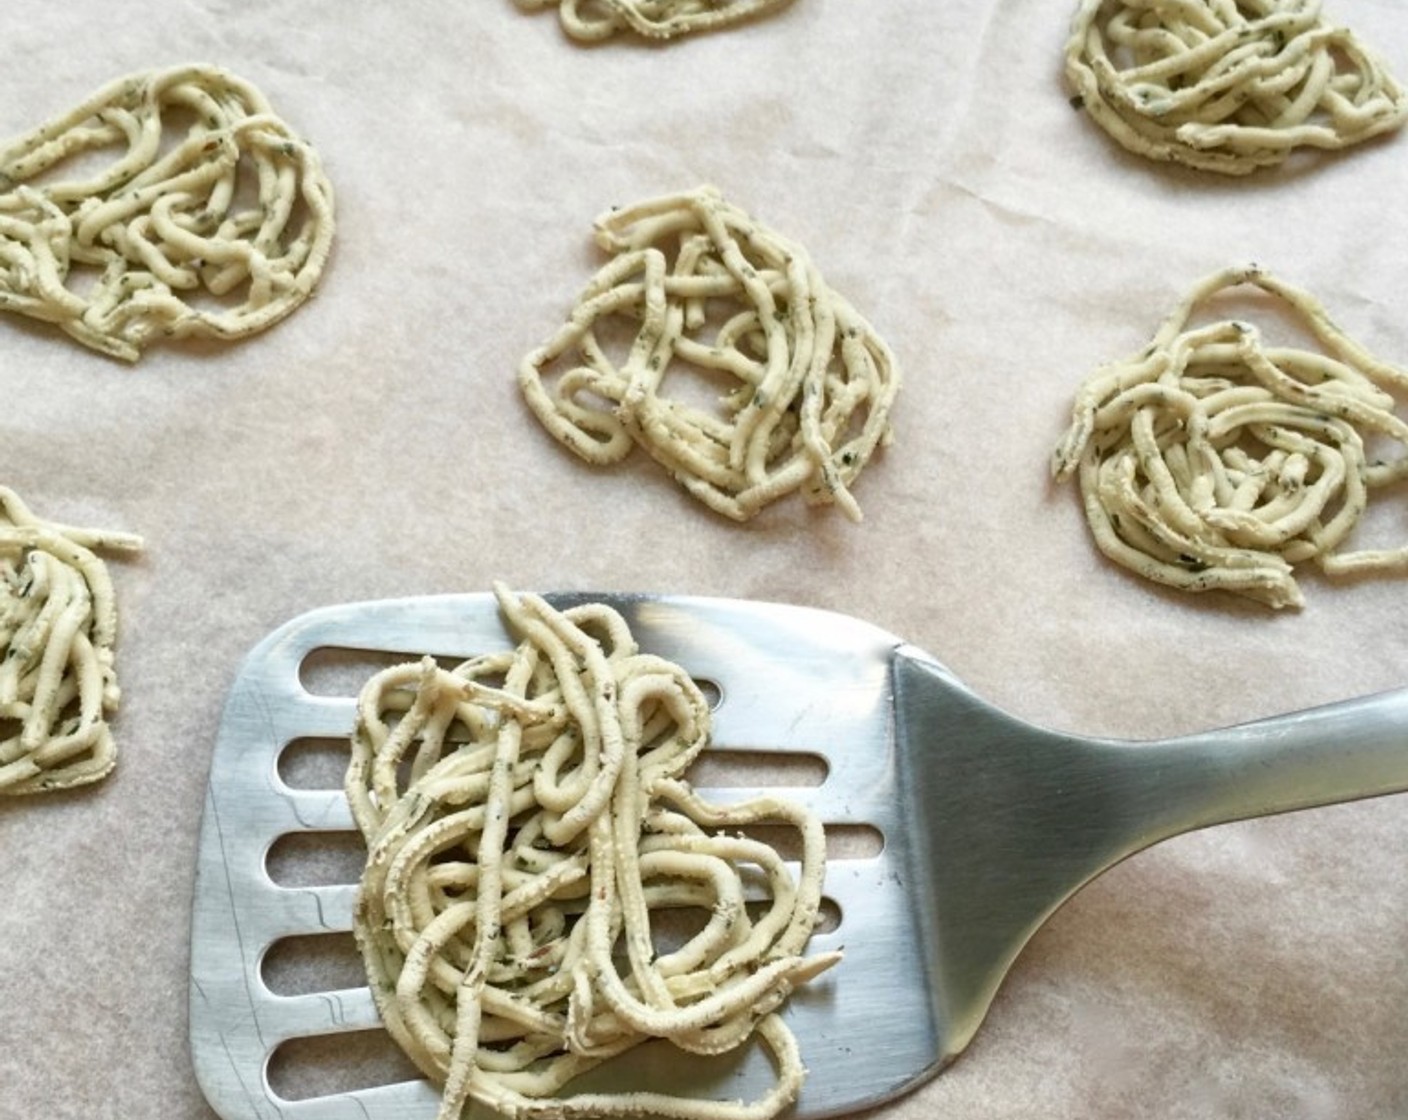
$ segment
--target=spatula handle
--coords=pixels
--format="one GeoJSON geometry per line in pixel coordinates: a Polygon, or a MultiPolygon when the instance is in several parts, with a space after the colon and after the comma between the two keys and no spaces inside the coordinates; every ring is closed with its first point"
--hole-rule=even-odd
{"type": "Polygon", "coordinates": [[[1152,839],[1215,824],[1408,790],[1408,690],[1395,690],[1218,730],[1132,747],[1150,791],[1146,806],[1164,806],[1148,824],[1163,834],[1152,839]]]}
{"type": "Polygon", "coordinates": [[[895,662],[899,787],[909,796],[908,829],[885,839],[913,864],[908,883],[915,902],[946,1055],[957,1054],[970,1039],[1019,949],[1052,912],[1085,883],[1120,860],[1160,841],[1204,826],[1408,790],[1408,690],[1381,694],[1176,739],[1138,742],[1090,738],[1033,727],[985,703],[928,656],[903,650],[895,662]]]}

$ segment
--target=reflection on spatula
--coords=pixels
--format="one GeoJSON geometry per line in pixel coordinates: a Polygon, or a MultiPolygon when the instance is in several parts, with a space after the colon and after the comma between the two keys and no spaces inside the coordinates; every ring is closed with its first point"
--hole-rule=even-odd
{"type": "MultiPolygon", "coordinates": [[[[1032,727],[982,702],[930,656],[862,620],[806,608],[717,598],[552,596],[555,605],[597,600],[621,611],[642,649],[670,659],[718,692],[712,739],[715,751],[824,759],[825,781],[786,792],[838,830],[865,825],[884,837],[880,851],[829,863],[825,890],[840,922],[811,941],[818,952],[844,945],[844,962],[790,999],[785,1011],[810,1071],[792,1115],[802,1118],[848,1113],[891,1099],[934,1075],[968,1044],[1020,948],[1060,904],[1101,871],[1156,841],[1215,823],[1408,790],[1408,690],[1379,695],[1179,739],[1134,743],[1086,739],[1032,727]]],[[[372,996],[365,987],[277,995],[261,971],[267,949],[284,939],[351,929],[355,885],[280,886],[269,876],[266,856],[281,836],[351,832],[351,816],[341,791],[291,788],[279,774],[280,755],[293,742],[348,736],[354,723],[354,696],[315,695],[304,685],[305,662],[325,649],[461,658],[511,647],[491,595],[483,594],[351,604],[315,611],[283,626],[251,652],[231,689],[212,764],[201,834],[192,928],[190,1011],[192,1055],[205,1095],[224,1120],[430,1120],[439,1092],[423,1081],[407,1080],[292,1100],[269,1086],[269,1058],[291,1040],[380,1029],[372,996]]],[[[759,1052],[719,1064],[648,1043],[615,1064],[625,1085],[663,1083],[719,1098],[754,1099],[771,1083],[772,1071],[759,1052]]],[[[705,790],[716,801],[757,791],[705,790]]]]}

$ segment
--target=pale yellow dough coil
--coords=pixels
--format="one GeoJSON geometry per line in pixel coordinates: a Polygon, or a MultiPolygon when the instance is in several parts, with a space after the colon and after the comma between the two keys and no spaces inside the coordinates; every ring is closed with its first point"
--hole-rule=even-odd
{"type": "Polygon", "coordinates": [[[716,30],[758,17],[786,6],[793,0],[516,0],[520,7],[529,10],[557,7],[562,28],[572,38],[582,42],[597,42],[628,31],[653,40],[668,40],[682,35],[716,30]]]}
{"type": "Polygon", "coordinates": [[[1339,149],[1400,127],[1408,117],[1408,96],[1379,59],[1347,29],[1325,21],[1319,0],[1082,0],[1072,24],[1065,55],[1066,75],[1081,107],[1120,144],[1139,155],[1238,176],[1284,161],[1297,148],[1339,149]]]}
{"type": "Polygon", "coordinates": [[[1408,392],[1408,372],[1380,361],[1336,326],[1316,299],[1255,267],[1227,269],[1200,281],[1161,326],[1149,347],[1135,357],[1101,367],[1079,390],[1070,427],[1052,458],[1056,478],[1077,475],[1094,540],[1108,557],[1150,579],[1185,591],[1228,590],[1277,607],[1302,605],[1302,594],[1292,573],[1295,564],[1314,562],[1329,575],[1408,572],[1408,547],[1350,550],[1347,542],[1375,490],[1408,477],[1408,425],[1394,412],[1408,392]],[[1314,350],[1267,343],[1258,327],[1237,319],[1193,325],[1194,314],[1221,291],[1249,284],[1275,298],[1305,327],[1321,348],[1314,350]]]}
{"type": "Polygon", "coordinates": [[[637,444],[663,465],[688,492],[715,511],[738,521],[750,519],[771,503],[797,491],[813,504],[834,503],[853,521],[861,514],[850,487],[877,450],[891,441],[890,415],[902,379],[890,349],[856,309],[825,282],[805,249],[758,223],[710,186],[608,212],[596,222],[597,242],[613,257],[586,286],[565,325],[521,361],[517,376],[526,401],[541,422],[559,441],[591,464],[619,463],[637,444]],[[712,409],[675,390],[686,379],[715,387],[719,407],[712,409]],[[612,354],[613,332],[630,339],[622,358],[612,354]]]}
{"type": "Polygon", "coordinates": [[[141,547],[140,539],[127,534],[96,532],[52,523],[35,517],[13,491],[0,486],[0,795],[31,794],[95,783],[112,771],[117,754],[108,719],[120,700],[113,658],[118,619],[112,584],[97,551],[134,552],[141,547]]]}
{"type": "Polygon", "coordinates": [[[0,309],[54,323],[86,346],[123,360],[134,361],[149,343],[161,337],[243,339],[282,320],[312,295],[329,255],[335,226],[333,192],[316,151],[275,114],[263,94],[246,81],[213,66],[191,65],[129,75],[102,88],[71,110],[0,147],[0,309]]]}
{"type": "Polygon", "coordinates": [[[767,796],[723,807],[701,801],[682,775],[708,741],[710,714],[703,694],[680,666],[638,650],[621,615],[592,603],[558,612],[542,599],[498,589],[501,610],[519,645],[445,670],[429,659],[380,672],[362,691],[345,788],[369,851],[353,922],[374,995],[387,1029],[418,1066],[443,1089],[439,1120],[457,1120],[471,1101],[509,1117],[583,1118],[649,1115],[690,1120],[768,1120],[794,1099],[804,1074],[795,1040],[776,1012],[790,991],[837,962],[839,953],[802,954],[819,916],[826,841],[819,820],[797,805],[767,796]],[[574,1078],[654,1037],[696,1055],[722,1053],[748,1043],[756,1035],[773,1057],[778,1081],[753,1102],[704,1100],[662,1091],[574,1092],[574,1078]],[[796,874],[771,846],[739,832],[754,825],[785,826],[799,836],[800,866],[796,874]],[[670,911],[703,917],[677,945],[658,943],[670,911]]]}

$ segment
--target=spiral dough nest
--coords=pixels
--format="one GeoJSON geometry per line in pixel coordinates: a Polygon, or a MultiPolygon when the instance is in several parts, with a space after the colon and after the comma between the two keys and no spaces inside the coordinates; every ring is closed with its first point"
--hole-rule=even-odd
{"type": "Polygon", "coordinates": [[[691,494],[726,517],[743,521],[790,492],[800,491],[811,503],[835,503],[854,521],[861,515],[849,487],[876,450],[890,441],[890,414],[901,380],[890,350],[850,304],[826,284],[804,250],[755,222],[710,186],[609,212],[596,221],[597,240],[613,257],[586,286],[564,327],[522,361],[517,377],[526,401],[545,427],[562,443],[591,464],[617,463],[639,444],[691,494]],[[723,389],[715,410],[666,392],[675,379],[692,378],[723,389]],[[613,332],[631,338],[619,364],[609,350],[613,332]],[[551,380],[544,375],[563,358],[577,362],[551,380]]]}
{"type": "Polygon", "coordinates": [[[98,781],[110,772],[116,761],[116,750],[107,719],[120,700],[113,663],[117,618],[112,583],[94,549],[132,553],[141,547],[140,539],[125,534],[101,533],[54,524],[36,518],[12,491],[0,487],[0,673],[0,795],[19,795],[74,787],[98,781]]]}
{"type": "Polygon", "coordinates": [[[720,807],[701,800],[681,776],[708,741],[710,712],[700,690],[680,666],[638,650],[621,615],[593,603],[558,612],[542,599],[498,589],[501,612],[520,640],[517,648],[442,670],[430,659],[385,670],[363,688],[345,789],[369,851],[353,922],[374,996],[389,1032],[426,1074],[443,1087],[440,1120],[457,1120],[472,1099],[508,1117],[611,1117],[645,1114],[691,1120],[767,1120],[794,1099],[804,1075],[795,1040],[776,1012],[791,990],[837,962],[840,953],[801,954],[819,915],[826,842],[820,821],[804,808],[770,796],[720,807]],[[772,1055],[778,1075],[774,1087],[752,1102],[703,1100],[660,1092],[570,1092],[576,1076],[654,1037],[693,1054],[720,1054],[746,1044],[756,1032],[772,1055]],[[773,847],[738,832],[755,825],[784,826],[801,836],[797,877],[773,847]],[[659,940],[670,913],[704,919],[674,947],[659,940]]]}
{"type": "Polygon", "coordinates": [[[557,6],[562,27],[572,38],[586,43],[604,40],[622,31],[630,31],[647,38],[662,40],[690,33],[714,30],[758,16],[789,4],[793,0],[516,0],[520,7],[529,10],[557,6]]]}
{"type": "Polygon", "coordinates": [[[0,148],[0,308],[56,324],[80,342],[108,355],[131,361],[155,337],[244,338],[279,321],[310,297],[327,260],[334,231],[333,192],[314,150],[277,117],[257,89],[221,69],[195,65],[132,75],[111,83],[70,111],[0,148]],[[67,162],[83,155],[85,166],[111,152],[112,158],[102,169],[73,178],[60,177],[67,162]],[[91,287],[74,283],[83,269],[97,272],[91,287]]]}
{"type": "Polygon", "coordinates": [[[1199,169],[1238,175],[1281,162],[1297,147],[1338,149],[1401,126],[1408,117],[1408,97],[1379,61],[1349,30],[1323,22],[1319,0],[1082,0],[1066,46],[1066,73],[1080,105],[1125,148],[1152,159],[1176,161],[1199,169]]]}
{"type": "Polygon", "coordinates": [[[1395,394],[1408,390],[1408,373],[1381,362],[1338,329],[1314,298],[1253,267],[1222,271],[1201,281],[1170,316],[1142,355],[1099,369],[1077,393],[1071,426],[1052,459],[1057,479],[1077,473],[1094,539],[1109,558],[1157,582],[1189,591],[1225,589],[1277,607],[1302,605],[1292,565],[1313,560],[1329,575],[1408,571],[1408,548],[1342,550],[1375,489],[1408,477],[1408,425],[1395,415],[1395,394]],[[1283,301],[1324,348],[1323,352],[1267,344],[1256,327],[1240,320],[1190,327],[1191,315],[1210,296],[1247,283],[1283,301]]]}

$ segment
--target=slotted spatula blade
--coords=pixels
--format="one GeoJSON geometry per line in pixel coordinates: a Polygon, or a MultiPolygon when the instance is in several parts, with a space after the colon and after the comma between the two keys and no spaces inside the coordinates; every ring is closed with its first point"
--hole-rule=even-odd
{"type": "MultiPolygon", "coordinates": [[[[931,657],[866,622],[810,608],[716,599],[582,595],[550,597],[559,608],[578,601],[604,602],[622,612],[642,649],[673,660],[718,691],[713,738],[715,750],[822,758],[828,774],[819,786],[785,789],[834,828],[866,824],[884,838],[879,853],[829,862],[824,893],[841,915],[837,927],[812,939],[815,950],[844,947],[844,962],[793,996],[784,1010],[810,1072],[792,1114],[803,1120],[858,1110],[892,1098],[933,1075],[967,1045],[1017,952],[1055,908],[1101,870],[1153,842],[1202,825],[1408,789],[1408,693],[1392,693],[1179,740],[1136,744],[1082,739],[1029,726],[983,703],[931,657]]],[[[287,1101],[269,1087],[269,1059],[285,1041],[380,1028],[367,987],[289,996],[271,992],[261,971],[265,953],[282,939],[351,929],[356,885],[280,886],[267,873],[269,848],[288,834],[352,832],[351,815],[341,791],[293,789],[279,776],[279,756],[295,741],[350,735],[354,697],[317,695],[305,688],[300,670],[316,650],[348,650],[457,659],[510,647],[492,596],[483,593],[325,607],[287,623],[251,651],[232,686],[214,753],[202,825],[192,923],[190,1010],[192,1056],[210,1105],[227,1120],[430,1120],[439,1092],[421,1079],[287,1101]]],[[[614,1063],[625,1077],[719,1098],[755,1099],[772,1083],[772,1070],[756,1048],[727,1062],[693,1060],[653,1043],[614,1063]]],[[[749,796],[753,790],[709,790],[714,801],[749,796]]]]}

